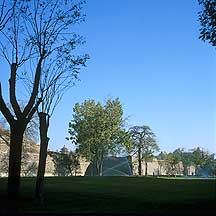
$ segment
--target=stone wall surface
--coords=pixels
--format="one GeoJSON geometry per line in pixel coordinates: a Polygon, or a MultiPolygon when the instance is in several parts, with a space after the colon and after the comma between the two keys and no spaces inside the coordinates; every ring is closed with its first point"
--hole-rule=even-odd
{"type": "MultiPolygon", "coordinates": [[[[37,167],[38,165],[39,159],[40,145],[37,144],[32,142],[28,142],[24,141],[25,142],[24,144],[25,152],[27,152],[27,158],[25,162],[25,163],[29,164],[35,162],[37,167]]],[[[5,156],[9,153],[9,146],[6,145],[4,141],[0,139],[0,176],[7,176],[7,173],[1,171],[1,159],[6,160],[6,158],[9,159],[5,156]]],[[[48,154],[47,153],[46,165],[45,176],[54,176],[54,165],[53,158],[48,154]]],[[[72,174],[79,176],[84,176],[87,168],[89,166],[90,162],[86,161],[85,158],[81,158],[79,159],[80,163],[80,169],[76,171],[77,172],[72,174]]],[[[22,176],[24,176],[24,173],[21,173],[22,176]]],[[[36,175],[36,172],[33,174],[36,175]]]]}
{"type": "MultiPolygon", "coordinates": [[[[153,161],[152,162],[148,162],[147,165],[147,175],[166,175],[165,165],[165,161],[161,160],[153,159],[153,161]]],[[[133,170],[133,174],[136,175],[138,175],[138,161],[137,157],[132,157],[133,170]]],[[[142,169],[141,171],[142,175],[145,175],[145,172],[146,166],[144,162],[142,162],[142,169]]]]}
{"type": "MultiPolygon", "coordinates": [[[[165,175],[167,174],[165,161],[161,160],[153,159],[153,161],[147,163],[147,174],[150,175],[165,175]]],[[[39,145],[32,142],[26,142],[24,146],[26,151],[29,156],[27,160],[29,164],[33,162],[34,162],[38,165],[39,158],[39,154],[40,146],[39,145]]],[[[79,159],[80,163],[80,169],[76,171],[77,172],[72,174],[79,176],[84,176],[88,167],[90,163],[84,158],[82,157],[79,159]]],[[[53,176],[54,174],[54,163],[51,156],[49,154],[47,155],[45,176],[53,176]]],[[[4,155],[8,154],[9,148],[0,138],[0,162],[4,155]]],[[[132,163],[132,174],[134,175],[138,175],[138,161],[136,157],[132,157],[131,159],[132,163]]],[[[179,172],[176,174],[181,175],[183,174],[183,167],[182,163],[179,163],[178,166],[179,172]]],[[[195,172],[195,168],[192,166],[188,168],[188,175],[193,175],[195,172]]],[[[142,175],[145,175],[145,164],[146,163],[142,162],[142,175]]],[[[7,173],[2,173],[0,168],[0,176],[5,176],[6,174],[7,173]]],[[[23,172],[22,175],[24,175],[23,172]]],[[[0,166],[1,168],[1,163],[0,166]]]]}
{"type": "MultiPolygon", "coordinates": [[[[32,142],[25,142],[24,146],[25,150],[25,158],[26,156],[25,164],[27,165],[33,163],[33,162],[37,164],[35,165],[38,166],[39,159],[39,155],[40,147],[39,145],[32,142]]],[[[7,160],[9,156],[5,156],[9,154],[9,146],[7,146],[1,139],[0,141],[0,162],[3,160],[7,160]]],[[[47,154],[46,167],[45,176],[52,176],[54,171],[54,164],[51,157],[48,155],[47,154]]],[[[6,176],[7,174],[2,172],[2,171],[0,168],[0,176],[6,176]]],[[[35,171],[33,175],[37,175],[35,171]]],[[[22,176],[24,176],[24,173],[21,173],[22,176]]],[[[3,161],[5,162],[7,161],[3,161]]],[[[1,163],[0,166],[1,167],[1,163]]]]}
{"type": "MultiPolygon", "coordinates": [[[[166,161],[162,160],[153,159],[152,161],[147,163],[147,175],[168,175],[167,166],[166,161]]],[[[138,161],[137,157],[132,157],[133,175],[138,175],[138,161]]],[[[183,175],[183,172],[184,168],[182,162],[179,162],[175,167],[175,175],[183,175]]],[[[195,174],[195,167],[193,166],[189,166],[187,170],[187,175],[189,175],[190,176],[195,174]]],[[[145,175],[145,170],[146,166],[144,162],[142,162],[142,169],[141,171],[142,175],[145,175]]]]}

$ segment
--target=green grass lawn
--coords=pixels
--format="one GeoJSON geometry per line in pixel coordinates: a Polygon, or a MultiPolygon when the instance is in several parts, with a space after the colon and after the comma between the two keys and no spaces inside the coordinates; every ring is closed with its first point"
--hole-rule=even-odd
{"type": "MultiPolygon", "coordinates": [[[[213,208],[213,204],[215,201],[215,179],[202,179],[164,178],[142,177],[50,177],[45,179],[45,189],[46,201],[44,206],[38,206],[32,199],[34,190],[35,178],[22,178],[21,187],[21,195],[24,201],[20,205],[20,211],[27,212],[101,212],[143,212],[186,211],[201,210],[206,211],[213,208]]],[[[4,196],[7,178],[0,178],[0,193],[4,196]]]]}

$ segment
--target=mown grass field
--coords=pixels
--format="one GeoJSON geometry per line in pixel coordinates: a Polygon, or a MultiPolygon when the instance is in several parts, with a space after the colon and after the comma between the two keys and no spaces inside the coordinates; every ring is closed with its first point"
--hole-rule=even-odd
{"type": "MultiPolygon", "coordinates": [[[[146,212],[169,212],[176,211],[180,212],[195,211],[208,211],[214,209],[215,195],[215,179],[196,179],[170,178],[136,177],[47,177],[45,180],[45,184],[46,200],[44,206],[40,206],[32,200],[33,197],[35,178],[22,178],[21,187],[21,191],[22,201],[19,208],[20,212],[34,212],[77,213],[75,212],[86,213],[92,212],[96,213],[117,212],[115,213],[124,212],[126,213],[131,212],[139,213],[146,212]]],[[[0,192],[2,197],[4,197],[6,185],[6,178],[0,178],[0,192]]]]}

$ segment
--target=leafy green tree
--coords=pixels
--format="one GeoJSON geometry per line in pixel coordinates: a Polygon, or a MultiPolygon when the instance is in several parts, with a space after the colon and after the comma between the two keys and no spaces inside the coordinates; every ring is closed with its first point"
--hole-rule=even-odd
{"type": "Polygon", "coordinates": [[[193,159],[192,154],[191,152],[187,152],[183,149],[180,148],[176,149],[173,153],[175,157],[176,157],[179,162],[182,162],[183,168],[184,168],[183,173],[186,177],[188,174],[188,167],[192,166],[193,164],[193,159]]]}
{"type": "Polygon", "coordinates": [[[202,7],[201,11],[199,13],[199,19],[201,26],[200,30],[200,34],[199,38],[204,41],[208,41],[211,45],[215,47],[216,45],[216,26],[216,0],[198,0],[199,3],[202,7]]]}
{"type": "Polygon", "coordinates": [[[142,155],[142,160],[144,160],[145,164],[145,176],[147,176],[148,165],[149,164],[147,163],[152,161],[154,157],[154,153],[159,151],[159,146],[158,146],[154,137],[147,137],[144,141],[144,143],[142,155]]]}
{"type": "Polygon", "coordinates": [[[202,168],[203,169],[209,165],[213,162],[214,165],[214,154],[210,154],[209,152],[204,150],[199,147],[198,147],[194,149],[193,150],[192,155],[193,159],[192,159],[195,166],[195,170],[197,176],[198,172],[197,172],[199,168],[202,168]]]}
{"type": "Polygon", "coordinates": [[[75,153],[71,152],[72,151],[67,151],[67,153],[64,149],[65,147],[61,149],[60,152],[56,152],[51,154],[51,155],[53,159],[55,169],[54,171],[54,175],[61,176],[69,176],[76,175],[77,170],[79,169],[80,165],[78,158],[75,153]]]}
{"type": "Polygon", "coordinates": [[[104,106],[99,102],[97,103],[93,100],[85,100],[82,104],[76,103],[73,110],[74,112],[72,121],[69,124],[69,140],[76,144],[78,149],[79,153],[96,166],[96,173],[94,174],[101,176],[102,174],[102,168],[104,156],[118,152],[119,152],[125,140],[125,135],[126,133],[123,129],[124,123],[122,106],[118,98],[113,100],[109,99],[106,102],[104,106]]]}
{"type": "Polygon", "coordinates": [[[141,175],[142,175],[142,162],[144,159],[145,165],[145,175],[147,175],[148,164],[146,164],[152,160],[154,156],[153,154],[158,151],[159,151],[159,148],[156,142],[155,137],[156,137],[154,133],[152,131],[149,126],[144,126],[134,126],[129,129],[129,130],[131,137],[131,150],[138,155],[138,174],[141,175]]]}
{"type": "Polygon", "coordinates": [[[167,154],[167,152],[163,151],[162,151],[155,157],[159,160],[164,160],[167,154]]]}
{"type": "Polygon", "coordinates": [[[165,170],[167,175],[169,175],[176,176],[176,175],[181,173],[180,161],[180,157],[179,156],[172,153],[167,153],[164,155],[165,165],[165,170]]]}
{"type": "Polygon", "coordinates": [[[207,163],[205,164],[203,168],[206,172],[208,175],[212,176],[216,176],[216,162],[215,155],[213,154],[211,154],[209,159],[207,163]]]}

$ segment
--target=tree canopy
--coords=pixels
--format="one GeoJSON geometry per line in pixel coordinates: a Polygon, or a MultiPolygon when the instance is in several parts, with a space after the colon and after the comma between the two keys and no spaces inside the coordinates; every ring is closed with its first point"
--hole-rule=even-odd
{"type": "Polygon", "coordinates": [[[201,26],[200,31],[200,35],[199,37],[201,40],[209,42],[211,45],[215,47],[216,45],[216,0],[198,0],[202,8],[200,12],[199,13],[199,19],[201,26]]]}
{"type": "Polygon", "coordinates": [[[77,154],[70,151],[69,151],[64,147],[62,148],[61,148],[59,152],[49,153],[52,157],[53,163],[54,161],[54,175],[61,176],[69,176],[76,175],[76,172],[80,165],[77,154]],[[64,150],[66,149],[67,151],[64,150]]]}
{"type": "Polygon", "coordinates": [[[72,121],[69,124],[69,129],[68,131],[70,136],[69,138],[72,142],[76,144],[79,151],[85,158],[95,164],[97,168],[97,175],[102,175],[102,164],[104,156],[117,152],[121,147],[124,141],[124,137],[126,133],[123,128],[124,125],[123,112],[122,106],[118,98],[113,100],[109,98],[103,106],[100,102],[96,102],[93,100],[85,100],[82,104],[76,103],[73,110],[74,112],[72,121]]]}
{"type": "Polygon", "coordinates": [[[129,129],[129,130],[131,137],[131,142],[130,151],[135,153],[138,157],[138,172],[140,176],[142,173],[142,162],[144,159],[145,163],[145,175],[147,175],[147,162],[151,161],[152,160],[154,156],[153,154],[158,151],[159,151],[159,147],[156,142],[155,135],[149,126],[144,125],[142,126],[134,126],[129,129]]]}

